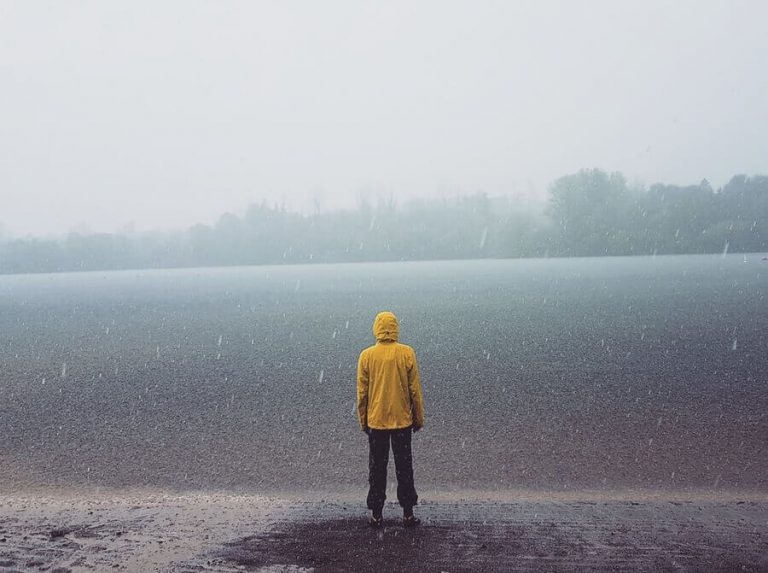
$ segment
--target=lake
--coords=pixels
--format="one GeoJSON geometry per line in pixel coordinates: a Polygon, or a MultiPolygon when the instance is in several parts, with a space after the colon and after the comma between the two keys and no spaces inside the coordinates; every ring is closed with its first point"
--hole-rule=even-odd
{"type": "Polygon", "coordinates": [[[401,320],[401,341],[414,346],[420,362],[427,414],[425,430],[414,437],[416,483],[422,491],[515,489],[661,489],[766,490],[768,429],[768,263],[758,254],[737,255],[423,262],[136,271],[0,276],[0,481],[7,492],[45,488],[146,487],[180,490],[219,489],[246,491],[359,491],[367,487],[367,442],[354,417],[356,357],[372,340],[371,323],[378,310],[393,310],[401,320]]]}

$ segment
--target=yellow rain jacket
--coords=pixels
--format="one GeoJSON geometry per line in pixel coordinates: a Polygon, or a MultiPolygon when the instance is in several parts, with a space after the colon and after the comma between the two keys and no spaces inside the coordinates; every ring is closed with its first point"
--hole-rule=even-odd
{"type": "Polygon", "coordinates": [[[358,416],[361,427],[385,430],[406,428],[412,426],[418,429],[424,425],[424,407],[418,367],[414,350],[409,346],[398,342],[399,328],[396,316],[390,312],[381,312],[376,317],[372,328],[377,344],[362,351],[359,358],[357,373],[357,406],[358,416]]]}

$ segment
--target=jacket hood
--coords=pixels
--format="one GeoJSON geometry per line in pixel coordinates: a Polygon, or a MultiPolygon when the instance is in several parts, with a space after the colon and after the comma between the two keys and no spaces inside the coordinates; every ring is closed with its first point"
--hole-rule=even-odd
{"type": "Polygon", "coordinates": [[[385,311],[377,314],[373,326],[373,333],[377,341],[388,341],[397,342],[399,335],[399,326],[397,317],[391,312],[385,311]]]}

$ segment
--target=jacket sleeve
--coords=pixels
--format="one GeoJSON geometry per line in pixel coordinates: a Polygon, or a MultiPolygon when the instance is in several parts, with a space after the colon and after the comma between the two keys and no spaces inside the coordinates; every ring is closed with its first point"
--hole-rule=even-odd
{"type": "Polygon", "coordinates": [[[413,425],[418,428],[424,427],[424,406],[418,364],[416,359],[415,352],[411,352],[411,364],[408,370],[408,384],[411,401],[412,414],[413,420],[413,425]]]}
{"type": "Polygon", "coordinates": [[[365,352],[362,352],[359,357],[357,369],[357,411],[358,419],[362,429],[366,429],[367,423],[368,398],[369,386],[369,374],[366,360],[365,359],[365,352]]]}

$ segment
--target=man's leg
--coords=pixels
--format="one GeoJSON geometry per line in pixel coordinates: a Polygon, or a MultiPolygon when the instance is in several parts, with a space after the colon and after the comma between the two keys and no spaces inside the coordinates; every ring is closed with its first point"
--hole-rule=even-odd
{"type": "Polygon", "coordinates": [[[392,432],[392,447],[394,456],[398,486],[397,491],[398,500],[406,516],[411,515],[413,506],[417,504],[418,498],[414,484],[412,461],[411,441],[412,431],[410,427],[402,430],[396,430],[392,432]]]}
{"type": "Polygon", "coordinates": [[[380,516],[386,497],[387,469],[389,454],[389,431],[371,429],[369,435],[369,490],[367,498],[367,506],[374,514],[380,516]]]}

